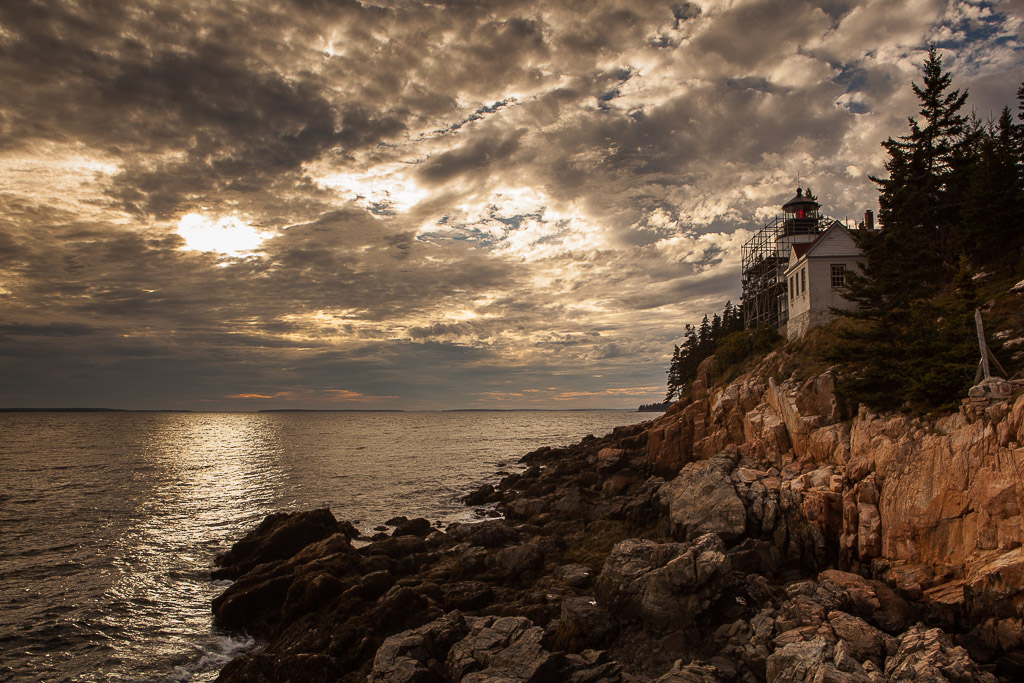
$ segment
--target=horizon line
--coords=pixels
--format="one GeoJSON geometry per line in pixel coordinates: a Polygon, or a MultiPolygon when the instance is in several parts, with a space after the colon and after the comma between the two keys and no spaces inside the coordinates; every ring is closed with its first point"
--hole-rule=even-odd
{"type": "Polygon", "coordinates": [[[384,408],[372,409],[338,409],[292,408],[245,410],[209,410],[160,408],[142,409],[131,409],[100,407],[0,407],[0,413],[180,413],[192,413],[196,414],[219,413],[249,414],[272,413],[296,413],[303,412],[326,413],[401,413],[434,412],[438,413],[453,412],[659,412],[657,411],[642,411],[637,408],[598,407],[594,408],[482,408],[388,409],[384,408]]]}

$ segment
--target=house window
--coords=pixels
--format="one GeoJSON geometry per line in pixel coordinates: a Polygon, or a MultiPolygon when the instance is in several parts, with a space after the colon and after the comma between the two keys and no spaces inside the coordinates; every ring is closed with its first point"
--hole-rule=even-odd
{"type": "Polygon", "coordinates": [[[792,302],[794,298],[794,278],[790,276],[789,281],[789,285],[788,289],[789,299],[792,302]]]}
{"type": "Polygon", "coordinates": [[[846,286],[846,281],[845,274],[846,266],[843,264],[831,264],[831,286],[834,288],[841,288],[846,286]]]}
{"type": "Polygon", "coordinates": [[[806,267],[800,271],[801,289],[801,294],[806,293],[806,267]]]}

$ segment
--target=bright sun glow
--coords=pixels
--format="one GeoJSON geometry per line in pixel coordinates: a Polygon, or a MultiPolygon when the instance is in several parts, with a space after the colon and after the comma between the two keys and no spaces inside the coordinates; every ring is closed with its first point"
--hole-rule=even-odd
{"type": "Polygon", "coordinates": [[[186,241],[185,250],[216,252],[227,255],[239,256],[247,252],[255,251],[270,234],[261,232],[235,216],[227,216],[214,221],[200,214],[193,213],[183,216],[179,223],[178,232],[186,241]]]}

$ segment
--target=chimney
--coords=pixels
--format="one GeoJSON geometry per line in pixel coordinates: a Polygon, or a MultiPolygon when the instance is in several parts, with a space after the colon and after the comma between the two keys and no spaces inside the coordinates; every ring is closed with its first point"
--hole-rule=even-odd
{"type": "Polygon", "coordinates": [[[864,218],[864,223],[865,229],[870,231],[874,229],[874,215],[872,210],[869,209],[865,211],[864,218]]]}

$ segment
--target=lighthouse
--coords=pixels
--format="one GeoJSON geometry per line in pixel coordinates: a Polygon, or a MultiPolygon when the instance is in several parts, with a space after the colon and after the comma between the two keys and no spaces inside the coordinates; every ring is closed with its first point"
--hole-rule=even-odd
{"type": "Polygon", "coordinates": [[[788,319],[787,269],[793,245],[812,243],[832,220],[820,214],[820,205],[809,189],[797,188],[795,196],[782,205],[782,215],[776,217],[756,233],[742,248],[742,296],[745,328],[767,326],[783,329],[788,319]]]}

